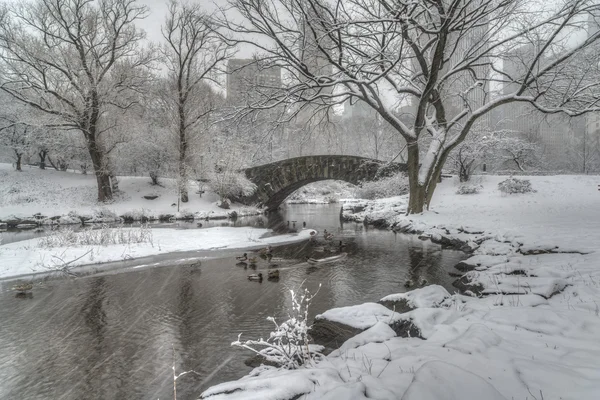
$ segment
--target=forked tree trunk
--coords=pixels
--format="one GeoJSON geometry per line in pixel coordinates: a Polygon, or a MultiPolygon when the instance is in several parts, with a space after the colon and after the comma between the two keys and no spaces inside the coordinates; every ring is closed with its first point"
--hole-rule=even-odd
{"type": "Polygon", "coordinates": [[[433,169],[426,181],[419,184],[419,170],[423,167],[428,167],[419,165],[419,150],[416,142],[413,144],[408,144],[408,159],[407,163],[409,182],[409,202],[407,210],[407,214],[415,214],[422,213],[425,209],[429,209],[435,190],[441,176],[442,169],[450,150],[445,151],[435,165],[430,167],[433,169]]]}
{"type": "Polygon", "coordinates": [[[16,171],[22,171],[22,157],[23,153],[19,153],[19,152],[15,150],[16,162],[16,171]]]}
{"type": "Polygon", "coordinates": [[[38,154],[40,159],[39,169],[45,169],[46,163],[46,158],[48,151],[46,150],[40,150],[38,154]]]}

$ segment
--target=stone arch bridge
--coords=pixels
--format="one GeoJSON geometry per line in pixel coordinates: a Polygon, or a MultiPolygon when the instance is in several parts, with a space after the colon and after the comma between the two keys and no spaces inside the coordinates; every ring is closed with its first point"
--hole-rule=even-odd
{"type": "Polygon", "coordinates": [[[275,210],[292,193],[306,184],[323,180],[342,180],[356,185],[363,181],[375,180],[381,177],[388,176],[394,173],[407,170],[406,164],[394,163],[387,163],[377,160],[362,157],[338,155],[321,155],[319,156],[310,156],[298,157],[249,168],[244,170],[246,177],[256,185],[257,189],[253,196],[236,199],[244,204],[265,206],[269,210],[275,210]]]}

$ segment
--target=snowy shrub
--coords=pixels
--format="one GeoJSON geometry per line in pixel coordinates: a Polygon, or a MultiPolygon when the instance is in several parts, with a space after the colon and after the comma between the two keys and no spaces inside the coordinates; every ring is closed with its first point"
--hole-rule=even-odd
{"type": "Polygon", "coordinates": [[[458,187],[456,194],[462,195],[479,193],[480,189],[484,188],[481,185],[463,184],[458,187]]]}
{"type": "Polygon", "coordinates": [[[241,347],[249,350],[265,358],[266,361],[272,362],[286,369],[296,369],[312,361],[321,357],[322,346],[318,346],[309,344],[308,325],[308,309],[312,300],[318,292],[312,295],[307,288],[300,296],[292,290],[290,290],[292,303],[292,309],[290,310],[289,319],[279,325],[272,316],[266,319],[274,324],[275,329],[267,340],[262,339],[254,340],[240,341],[241,333],[236,340],[230,345],[241,347]],[[263,347],[260,350],[256,347],[263,347]]]}
{"type": "Polygon", "coordinates": [[[498,184],[498,188],[501,192],[505,194],[526,193],[535,192],[531,185],[530,181],[526,179],[521,179],[515,178],[511,176],[507,179],[503,181],[498,184]]]}
{"type": "Polygon", "coordinates": [[[50,235],[40,238],[38,243],[38,247],[45,248],[64,247],[82,245],[100,245],[105,246],[115,244],[153,243],[151,228],[147,225],[143,225],[138,228],[111,228],[107,226],[103,226],[99,229],[88,229],[77,232],[70,228],[63,229],[52,232],[50,235]]]}
{"type": "Polygon", "coordinates": [[[231,198],[237,198],[251,196],[256,190],[256,185],[250,181],[241,173],[229,171],[219,172],[221,173],[214,172],[208,175],[208,180],[210,185],[215,193],[217,193],[222,199],[231,198]]]}
{"type": "Polygon", "coordinates": [[[324,200],[328,203],[331,204],[339,203],[339,198],[337,195],[333,194],[326,196],[324,200]]]}
{"type": "Polygon", "coordinates": [[[93,211],[94,215],[93,220],[108,221],[119,221],[120,219],[116,214],[116,213],[109,209],[105,207],[100,207],[102,208],[96,209],[93,211]]]}
{"type": "Polygon", "coordinates": [[[398,173],[398,174],[375,181],[367,182],[362,183],[361,187],[357,191],[356,196],[360,198],[372,200],[382,198],[392,197],[406,194],[409,190],[409,185],[407,176],[403,173],[398,173]]]}

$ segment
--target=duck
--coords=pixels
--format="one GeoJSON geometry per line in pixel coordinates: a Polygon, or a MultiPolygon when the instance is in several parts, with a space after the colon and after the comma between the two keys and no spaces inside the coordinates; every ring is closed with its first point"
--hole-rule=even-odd
{"type": "Polygon", "coordinates": [[[259,274],[254,274],[248,275],[248,280],[253,281],[255,281],[262,282],[263,278],[263,277],[262,273],[257,273],[259,274]]]}
{"type": "Polygon", "coordinates": [[[258,260],[257,257],[248,257],[247,260],[248,260],[250,264],[256,264],[258,260]]]}
{"type": "Polygon", "coordinates": [[[280,274],[278,268],[277,270],[269,271],[268,274],[268,279],[270,280],[274,280],[279,279],[280,274]]]}
{"type": "Polygon", "coordinates": [[[195,268],[199,268],[201,266],[201,262],[200,261],[196,261],[198,262],[195,262],[191,264],[190,263],[190,267],[195,268]]]}
{"type": "Polygon", "coordinates": [[[243,255],[241,256],[236,256],[236,260],[241,261],[246,261],[248,260],[247,253],[243,253],[243,255]]]}
{"type": "Polygon", "coordinates": [[[419,285],[422,287],[427,285],[428,283],[427,279],[423,278],[421,278],[419,282],[419,285]]]}
{"type": "Polygon", "coordinates": [[[13,290],[24,293],[30,290],[32,290],[33,286],[33,284],[31,283],[23,283],[25,284],[21,284],[13,286],[13,290]]]}
{"type": "Polygon", "coordinates": [[[414,284],[414,282],[410,279],[406,281],[404,285],[407,288],[409,288],[413,286],[414,284]]]}

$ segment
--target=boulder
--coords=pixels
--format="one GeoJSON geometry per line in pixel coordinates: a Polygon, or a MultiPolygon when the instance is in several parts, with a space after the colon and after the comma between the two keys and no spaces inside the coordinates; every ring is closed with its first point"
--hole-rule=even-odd
{"type": "Polygon", "coordinates": [[[462,293],[469,291],[478,296],[480,296],[485,288],[481,283],[472,282],[468,275],[463,275],[462,277],[454,281],[452,284],[454,286],[462,293]]]}
{"type": "Polygon", "coordinates": [[[424,339],[420,330],[410,319],[401,319],[403,320],[394,321],[388,325],[392,328],[398,337],[409,338],[417,338],[424,339]]]}
{"type": "Polygon", "coordinates": [[[338,322],[332,321],[325,319],[317,319],[311,327],[309,333],[313,343],[331,348],[337,348],[349,339],[362,332],[364,329],[357,328],[338,322]]]}

